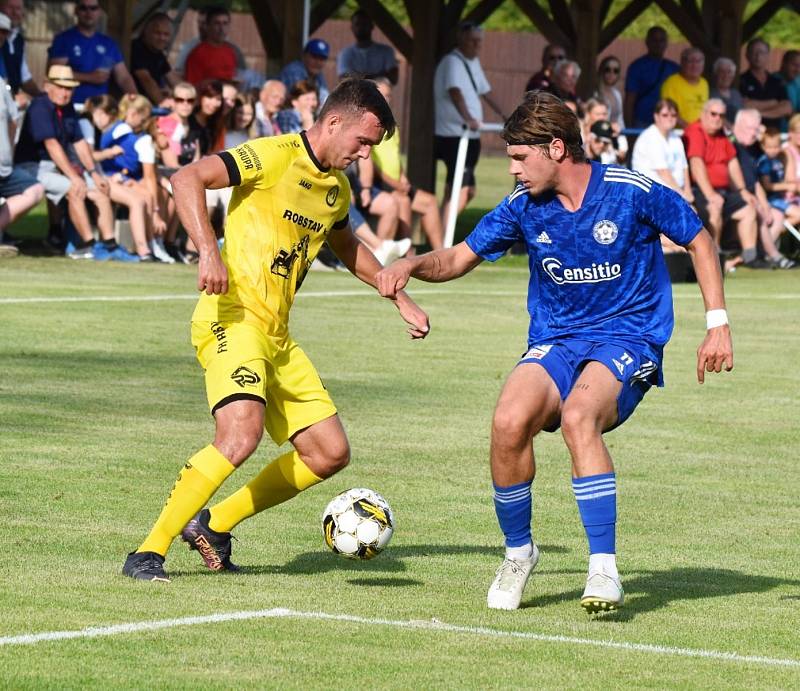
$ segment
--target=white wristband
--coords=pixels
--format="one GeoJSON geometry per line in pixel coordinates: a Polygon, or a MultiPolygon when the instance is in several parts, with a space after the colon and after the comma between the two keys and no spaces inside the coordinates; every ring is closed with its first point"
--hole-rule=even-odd
{"type": "Polygon", "coordinates": [[[728,320],[727,311],[724,309],[714,309],[706,312],[706,321],[707,329],[713,328],[728,324],[728,320]]]}

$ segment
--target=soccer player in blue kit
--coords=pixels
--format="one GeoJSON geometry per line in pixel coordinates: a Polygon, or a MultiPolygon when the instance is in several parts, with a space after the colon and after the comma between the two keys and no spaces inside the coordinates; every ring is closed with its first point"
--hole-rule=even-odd
{"type": "Polygon", "coordinates": [[[462,276],[484,260],[496,261],[518,240],[526,243],[529,259],[528,309],[530,316],[527,350],[506,380],[494,412],[491,440],[491,466],[496,514],[505,539],[506,554],[487,595],[490,609],[518,609],[525,585],[540,556],[531,533],[532,489],[535,467],[532,440],[542,431],[561,431],[571,456],[574,494],[589,543],[588,576],[580,604],[590,613],[622,607],[624,595],[616,564],[616,480],[613,464],[602,435],[626,421],[652,384],[662,386],[662,351],[673,330],[671,285],[659,243],[660,232],[689,250],[706,309],[707,333],[697,353],[697,377],[733,368],[733,355],[718,258],[713,241],[695,213],[676,192],[628,169],[587,162],[583,151],[579,123],[572,111],[553,95],[529,91],[503,128],[511,172],[519,183],[513,192],[480,221],[465,241],[456,246],[396,262],[377,274],[380,294],[393,297],[412,277],[438,283],[462,276]]]}

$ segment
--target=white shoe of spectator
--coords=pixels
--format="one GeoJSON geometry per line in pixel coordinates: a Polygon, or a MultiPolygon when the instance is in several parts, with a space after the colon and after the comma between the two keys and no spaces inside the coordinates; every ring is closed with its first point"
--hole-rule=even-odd
{"type": "Polygon", "coordinates": [[[381,246],[373,253],[383,266],[387,266],[397,259],[404,256],[410,250],[412,242],[410,238],[405,238],[398,241],[390,240],[386,240],[382,241],[381,246]]]}
{"type": "Polygon", "coordinates": [[[169,264],[175,264],[175,259],[168,254],[164,245],[163,239],[159,238],[154,238],[150,243],[150,249],[154,256],[161,262],[169,264]]]}

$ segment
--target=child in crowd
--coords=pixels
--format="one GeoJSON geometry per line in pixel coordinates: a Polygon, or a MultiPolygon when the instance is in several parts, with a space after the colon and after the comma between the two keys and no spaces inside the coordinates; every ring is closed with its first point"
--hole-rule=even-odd
{"type": "MultiPolygon", "coordinates": [[[[761,138],[761,146],[764,153],[757,161],[757,165],[760,181],[766,192],[773,218],[772,229],[773,240],[777,241],[784,228],[784,219],[794,226],[800,222],[800,207],[798,203],[796,175],[794,158],[781,148],[781,132],[775,128],[767,128],[761,138]]],[[[791,260],[780,255],[772,261],[780,268],[790,268],[791,260]]]]}
{"type": "Polygon", "coordinates": [[[230,149],[258,136],[255,112],[255,98],[250,94],[240,94],[236,98],[232,109],[227,118],[224,149],[230,149]]]}
{"type": "Polygon", "coordinates": [[[277,113],[277,122],[282,133],[295,133],[309,129],[314,122],[316,113],[319,103],[317,91],[311,82],[302,80],[295,83],[290,89],[285,108],[277,113]]]}
{"type": "MultiPolygon", "coordinates": [[[[133,186],[124,184],[117,176],[107,176],[112,202],[125,206],[128,210],[131,233],[139,261],[155,261],[152,249],[152,232],[148,223],[148,214],[147,195],[133,186]]],[[[113,129],[118,115],[117,101],[108,95],[90,97],[84,105],[84,113],[100,133],[100,147],[107,132],[113,129]]],[[[93,157],[105,170],[104,163],[125,155],[125,149],[119,144],[110,143],[107,147],[93,150],[93,157]]]]}
{"type": "Polygon", "coordinates": [[[587,159],[605,164],[617,163],[617,150],[614,145],[614,139],[612,126],[610,122],[606,120],[598,120],[591,125],[586,144],[587,159]]]}
{"type": "Polygon", "coordinates": [[[153,138],[147,130],[152,108],[146,97],[140,95],[123,99],[119,108],[119,120],[105,127],[100,140],[100,151],[114,147],[123,152],[100,162],[108,179],[120,186],[133,190],[146,201],[146,222],[149,245],[152,252],[151,261],[156,259],[174,264],[174,259],[167,253],[163,243],[163,237],[167,229],[166,219],[171,201],[158,184],[156,165],[156,154],[153,138]]]}

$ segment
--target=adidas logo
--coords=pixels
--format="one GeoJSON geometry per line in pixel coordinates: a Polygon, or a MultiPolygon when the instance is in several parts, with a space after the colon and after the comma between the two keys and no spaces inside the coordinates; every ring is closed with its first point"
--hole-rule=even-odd
{"type": "Polygon", "coordinates": [[[542,244],[552,244],[552,242],[548,235],[545,231],[542,231],[536,239],[536,242],[542,244]]]}

